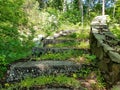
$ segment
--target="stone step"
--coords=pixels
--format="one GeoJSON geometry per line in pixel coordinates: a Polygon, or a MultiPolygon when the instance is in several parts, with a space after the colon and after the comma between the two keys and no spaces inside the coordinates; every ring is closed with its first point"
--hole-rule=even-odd
{"type": "MultiPolygon", "coordinates": [[[[73,88],[59,88],[61,87],[57,88],[52,87],[50,88],[44,88],[34,87],[30,87],[29,90],[73,90],[73,88]]],[[[28,88],[23,88],[23,90],[26,90],[28,88]]],[[[83,90],[85,89],[80,89],[83,90]]]]}
{"type": "Polygon", "coordinates": [[[40,56],[41,55],[49,52],[54,53],[61,53],[67,51],[74,50],[78,50],[84,53],[89,53],[89,49],[85,49],[75,48],[58,48],[50,47],[52,48],[46,47],[42,48],[34,47],[32,50],[32,55],[34,56],[35,55],[40,56]]]}
{"type": "Polygon", "coordinates": [[[35,77],[43,75],[55,75],[62,74],[71,75],[69,74],[77,72],[81,69],[82,65],[71,61],[30,61],[26,62],[20,62],[13,64],[10,66],[10,70],[8,70],[7,76],[8,74],[6,81],[9,82],[18,81],[24,79],[28,77],[35,77]]]}
{"type": "MultiPolygon", "coordinates": [[[[81,86],[81,87],[77,88],[73,88],[69,87],[71,88],[67,87],[61,87],[63,86],[55,87],[46,87],[42,88],[38,86],[34,86],[36,87],[30,87],[29,90],[87,90],[85,88],[81,86]]],[[[27,90],[27,88],[23,88],[22,90],[27,90]]]]}
{"type": "Polygon", "coordinates": [[[48,45],[49,44],[54,44],[67,42],[77,42],[77,43],[82,41],[86,41],[85,42],[89,40],[87,39],[44,39],[42,42],[44,46],[48,45]]]}
{"type": "Polygon", "coordinates": [[[46,37],[45,39],[54,39],[58,38],[62,36],[67,36],[71,34],[76,32],[77,31],[79,30],[62,30],[58,32],[56,32],[51,36],[46,37]]]}

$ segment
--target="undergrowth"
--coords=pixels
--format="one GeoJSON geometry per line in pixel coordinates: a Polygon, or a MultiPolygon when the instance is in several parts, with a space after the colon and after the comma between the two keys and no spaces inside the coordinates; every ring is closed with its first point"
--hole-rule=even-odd
{"type": "MultiPolygon", "coordinates": [[[[6,89],[9,90],[13,90],[13,89],[17,90],[17,89],[21,90],[25,87],[29,89],[30,87],[34,86],[38,86],[42,88],[42,86],[47,86],[45,85],[49,86],[47,85],[51,86],[55,86],[56,88],[56,84],[58,86],[62,86],[70,88],[76,88],[76,89],[81,87],[80,82],[74,78],[72,77],[68,77],[64,75],[60,75],[58,76],[42,76],[35,78],[28,78],[24,80],[19,83],[14,84],[10,84],[6,83],[5,85],[5,89],[2,89],[0,90],[6,90],[6,89]]],[[[85,90],[84,88],[83,90],[85,90]]]]}

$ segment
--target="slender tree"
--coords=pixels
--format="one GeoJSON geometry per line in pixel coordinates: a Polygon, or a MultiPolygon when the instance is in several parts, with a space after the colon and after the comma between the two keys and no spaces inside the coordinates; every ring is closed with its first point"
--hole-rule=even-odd
{"type": "Polygon", "coordinates": [[[78,2],[80,13],[81,11],[81,16],[82,28],[83,26],[83,18],[84,20],[83,16],[84,18],[83,13],[83,4],[82,0],[79,0],[78,2]]]}
{"type": "Polygon", "coordinates": [[[116,3],[117,0],[114,0],[113,11],[113,20],[115,17],[115,15],[116,3]]]}
{"type": "Polygon", "coordinates": [[[102,15],[105,15],[105,0],[102,0],[102,15]]]}
{"type": "Polygon", "coordinates": [[[63,3],[63,12],[67,11],[67,0],[64,0],[63,3]]]}

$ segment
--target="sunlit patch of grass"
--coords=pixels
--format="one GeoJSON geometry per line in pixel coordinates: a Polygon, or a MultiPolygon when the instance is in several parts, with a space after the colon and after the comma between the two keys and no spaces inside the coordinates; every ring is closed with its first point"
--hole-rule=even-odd
{"type": "Polygon", "coordinates": [[[87,42],[80,42],[80,45],[77,46],[80,48],[89,49],[90,48],[89,41],[85,41],[87,42]]]}

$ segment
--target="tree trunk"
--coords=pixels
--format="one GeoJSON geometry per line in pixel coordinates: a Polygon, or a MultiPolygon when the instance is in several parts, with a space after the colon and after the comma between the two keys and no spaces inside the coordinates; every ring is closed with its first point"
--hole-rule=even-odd
{"type": "Polygon", "coordinates": [[[113,19],[114,19],[116,6],[116,0],[114,1],[113,12],[113,19]]]}
{"type": "Polygon", "coordinates": [[[79,9],[81,13],[81,18],[82,26],[83,28],[83,17],[84,19],[83,14],[83,5],[82,0],[79,0],[78,5],[79,5],[79,9]]]}
{"type": "Polygon", "coordinates": [[[105,0],[103,0],[102,3],[102,15],[105,15],[105,0]]]}
{"type": "Polygon", "coordinates": [[[88,0],[89,4],[88,2],[88,16],[90,20],[90,0],[88,0]]]}
{"type": "Polygon", "coordinates": [[[67,10],[67,0],[64,0],[63,3],[63,12],[66,12],[67,10]]]}

